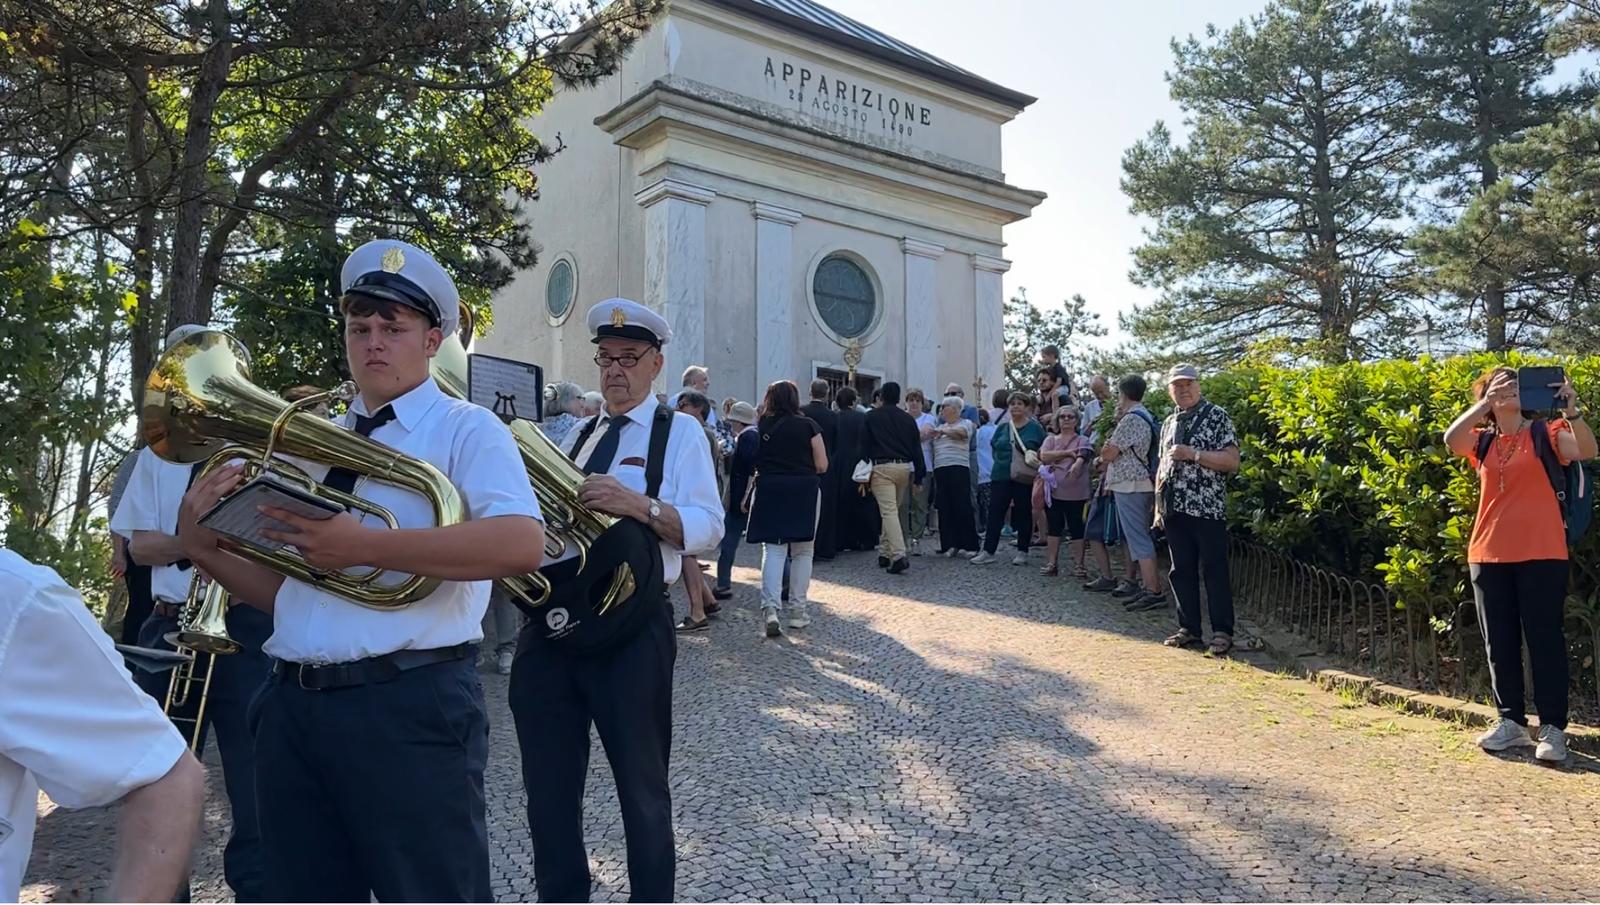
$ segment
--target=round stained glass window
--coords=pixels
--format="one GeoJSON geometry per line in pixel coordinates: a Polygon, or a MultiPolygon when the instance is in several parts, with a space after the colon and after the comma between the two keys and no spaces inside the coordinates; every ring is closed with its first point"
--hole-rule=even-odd
{"type": "Polygon", "coordinates": [[[867,333],[873,325],[877,311],[877,298],[873,282],[861,265],[845,255],[830,255],[819,264],[813,278],[813,296],[818,312],[825,324],[839,336],[846,339],[857,338],[867,333]]]}
{"type": "Polygon", "coordinates": [[[571,262],[565,259],[559,259],[552,265],[547,281],[547,309],[551,318],[559,320],[565,317],[572,307],[575,293],[575,275],[571,262]]]}

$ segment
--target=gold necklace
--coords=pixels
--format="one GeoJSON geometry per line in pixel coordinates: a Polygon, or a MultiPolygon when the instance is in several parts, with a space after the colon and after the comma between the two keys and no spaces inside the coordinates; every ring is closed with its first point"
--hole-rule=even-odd
{"type": "Polygon", "coordinates": [[[1496,435],[1496,453],[1498,465],[1497,475],[1498,481],[1498,492],[1503,493],[1505,489],[1505,477],[1506,469],[1521,447],[1521,439],[1523,435],[1523,423],[1520,418],[1518,427],[1509,438],[1511,444],[1504,444],[1499,441],[1507,439],[1504,435],[1496,435]]]}

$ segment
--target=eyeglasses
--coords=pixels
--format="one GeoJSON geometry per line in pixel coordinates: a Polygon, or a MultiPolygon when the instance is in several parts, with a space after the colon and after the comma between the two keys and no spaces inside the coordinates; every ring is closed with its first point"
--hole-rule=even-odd
{"type": "Polygon", "coordinates": [[[594,362],[602,368],[607,368],[614,363],[619,364],[626,369],[632,369],[642,360],[643,356],[630,354],[626,354],[618,356],[612,356],[605,353],[600,353],[594,356],[594,362]]]}

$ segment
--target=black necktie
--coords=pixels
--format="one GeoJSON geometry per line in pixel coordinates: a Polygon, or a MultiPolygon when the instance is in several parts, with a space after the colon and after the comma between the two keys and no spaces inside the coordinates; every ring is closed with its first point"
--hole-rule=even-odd
{"type": "Polygon", "coordinates": [[[606,431],[598,442],[583,468],[584,474],[604,474],[608,472],[619,448],[621,430],[628,420],[624,415],[610,420],[606,431]]]}
{"type": "Polygon", "coordinates": [[[371,417],[355,414],[356,422],[354,430],[363,436],[368,436],[379,427],[394,420],[396,416],[391,405],[385,405],[375,414],[371,417]]]}
{"type": "MultiPolygon", "coordinates": [[[[355,413],[355,432],[363,436],[368,436],[379,427],[395,419],[395,413],[391,406],[386,405],[369,417],[355,413]]],[[[332,468],[323,481],[324,485],[347,493],[352,491],[359,476],[355,471],[343,468],[332,468]]]]}

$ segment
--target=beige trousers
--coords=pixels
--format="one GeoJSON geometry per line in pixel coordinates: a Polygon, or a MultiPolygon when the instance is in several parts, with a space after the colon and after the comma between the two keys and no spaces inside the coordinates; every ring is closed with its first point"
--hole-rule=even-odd
{"type": "Polygon", "coordinates": [[[905,556],[907,552],[907,545],[900,514],[909,504],[909,490],[913,468],[910,463],[885,463],[873,465],[869,488],[878,505],[882,526],[879,549],[881,554],[893,560],[905,556]]]}

